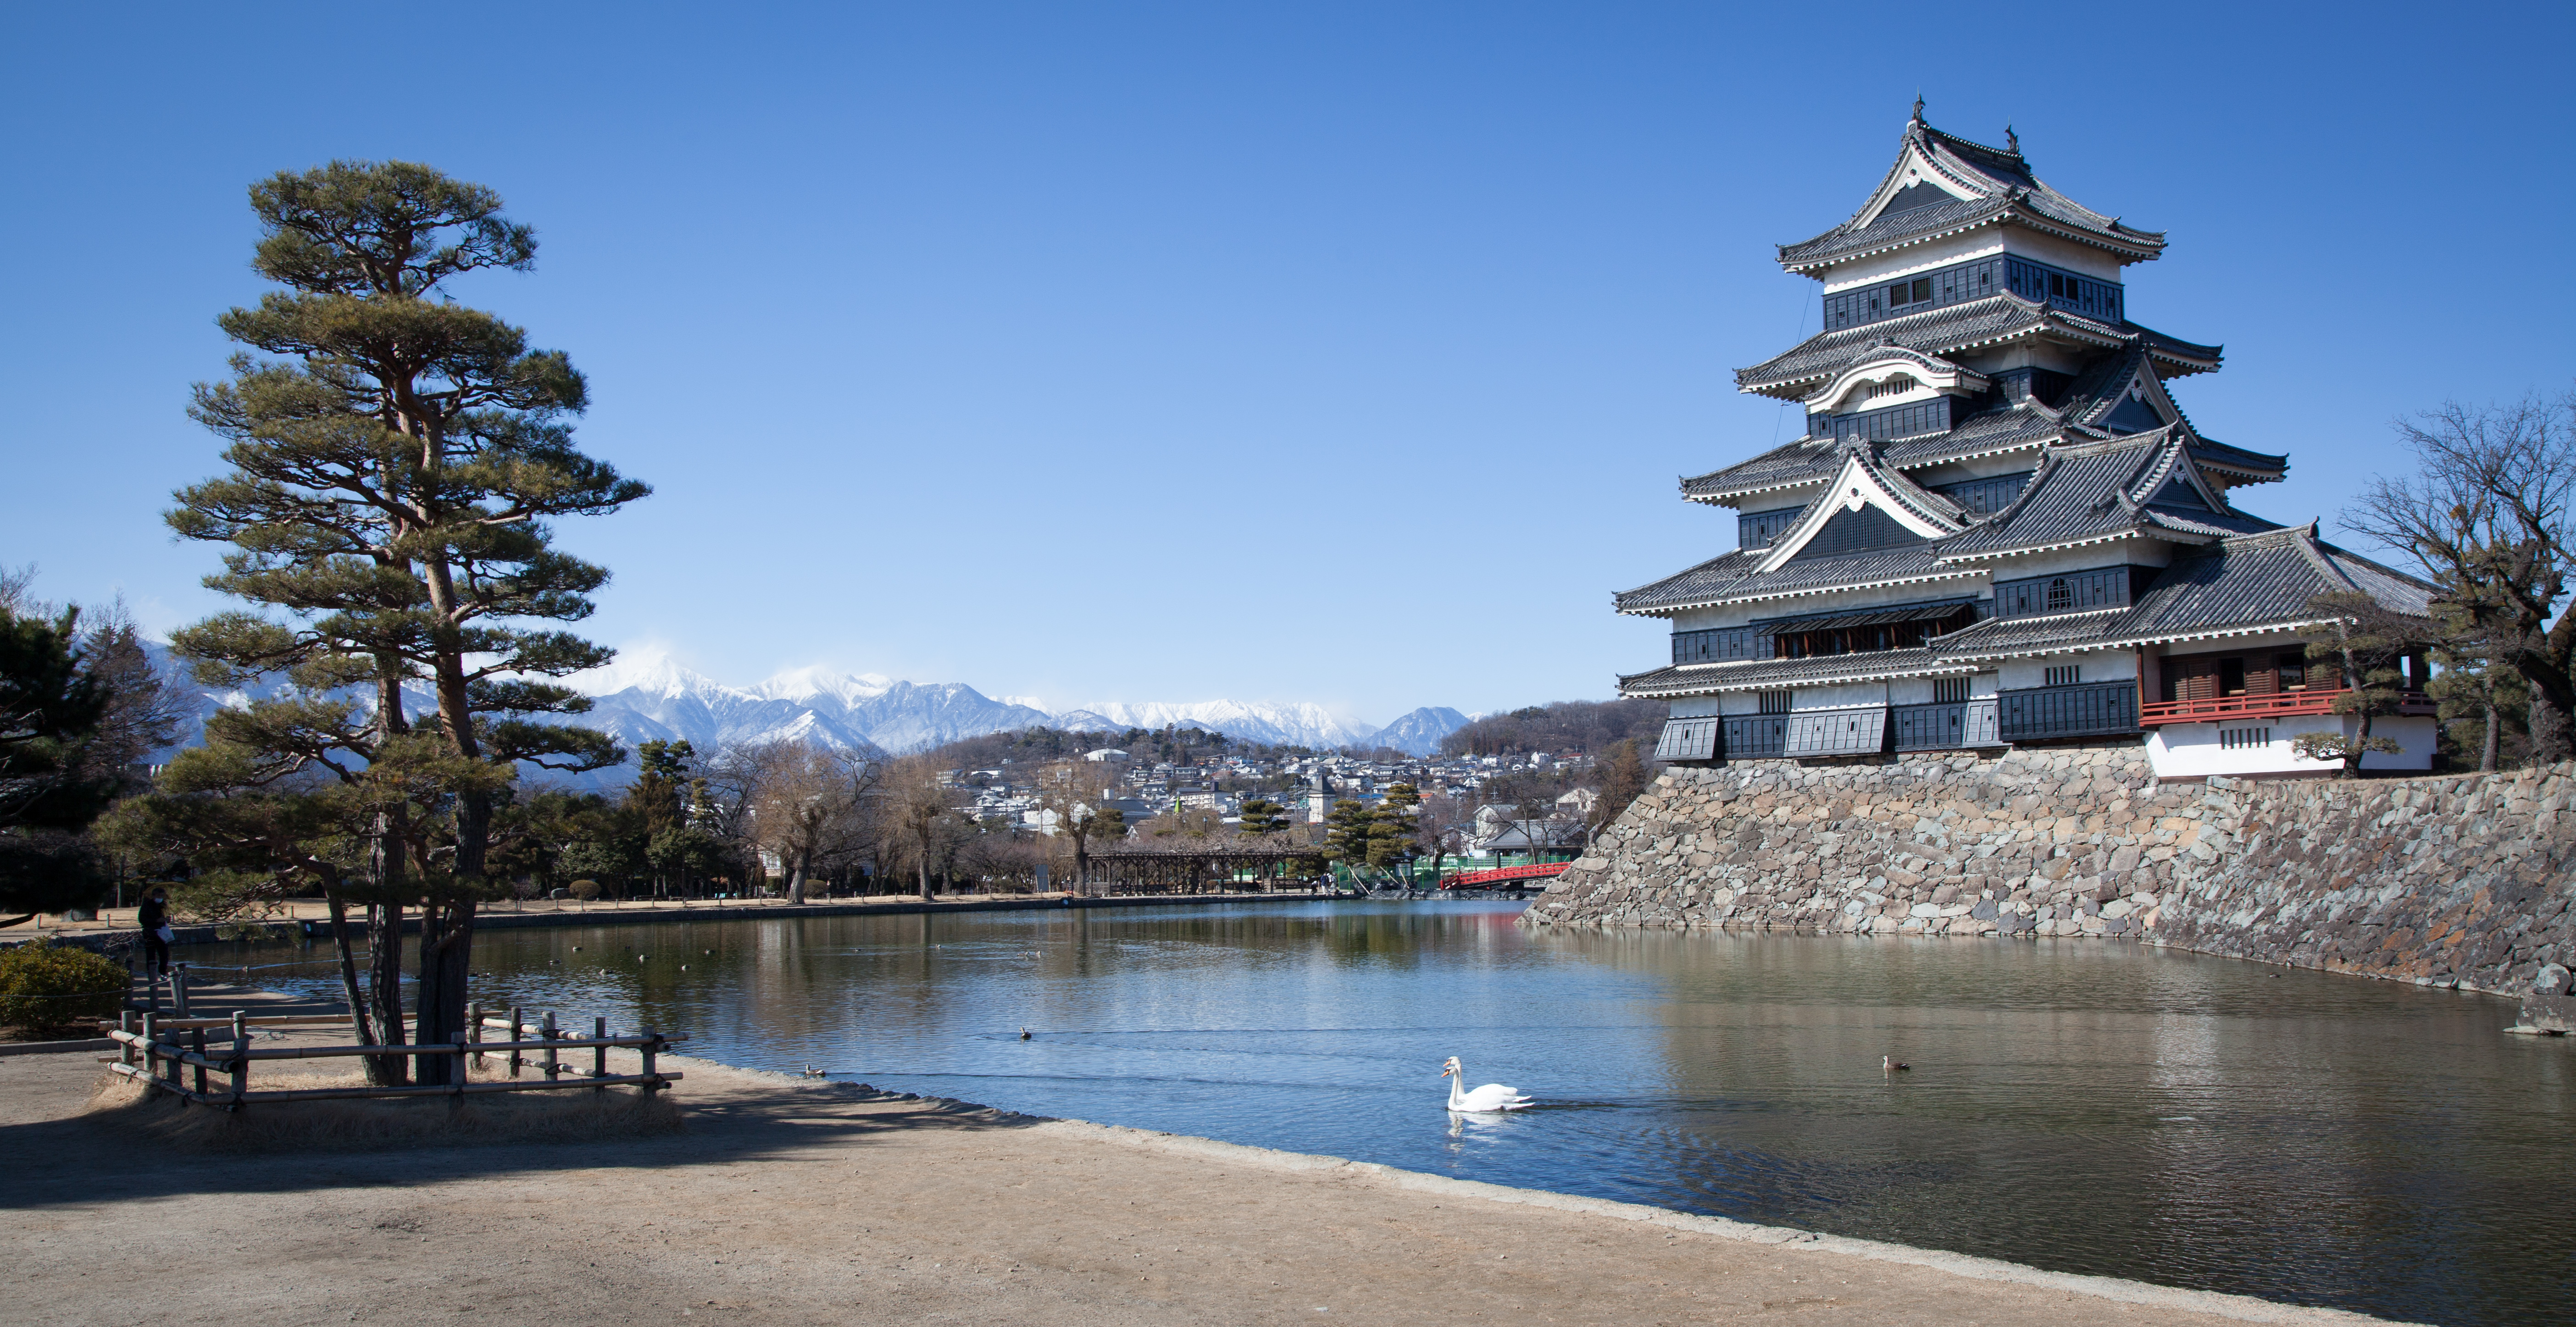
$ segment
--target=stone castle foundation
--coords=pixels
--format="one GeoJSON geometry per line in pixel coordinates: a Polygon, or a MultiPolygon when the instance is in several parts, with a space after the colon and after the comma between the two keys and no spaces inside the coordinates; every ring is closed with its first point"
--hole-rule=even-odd
{"type": "Polygon", "coordinates": [[[2158,783],[2135,742],[1807,763],[1777,760],[1665,772],[1521,918],[1522,926],[1766,929],[1955,937],[2100,936],[2291,965],[2521,996],[2576,962],[2576,765],[2500,774],[2383,779],[2158,783]]]}

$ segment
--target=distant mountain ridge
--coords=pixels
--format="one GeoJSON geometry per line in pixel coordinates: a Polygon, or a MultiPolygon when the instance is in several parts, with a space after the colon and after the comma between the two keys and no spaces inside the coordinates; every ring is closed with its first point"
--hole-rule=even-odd
{"type": "Polygon", "coordinates": [[[1368,741],[1377,730],[1372,725],[1347,723],[1313,702],[1288,704],[1215,700],[1200,702],[1099,702],[1055,714],[1053,726],[1105,730],[1158,729],[1167,725],[1193,726],[1238,738],[1270,744],[1327,748],[1368,741]]]}
{"type": "Polygon", "coordinates": [[[1393,748],[1418,757],[1437,754],[1442,738],[1470,724],[1470,717],[1454,709],[1445,707],[1422,707],[1404,715],[1373,734],[1368,740],[1374,744],[1393,748]]]}
{"type": "MultiPolygon", "coordinates": [[[[751,687],[733,687],[646,653],[571,680],[593,699],[593,709],[571,721],[608,733],[630,748],[642,742],[684,740],[703,753],[731,744],[800,739],[867,754],[903,754],[986,734],[1040,726],[1103,732],[1182,725],[1272,745],[1324,748],[1378,743],[1419,755],[1436,751],[1439,739],[1469,721],[1454,708],[1419,708],[1385,728],[1343,719],[1312,702],[1102,702],[1053,712],[1025,698],[995,699],[963,683],[924,684],[813,667],[782,672],[751,687]]],[[[180,747],[202,741],[202,715],[255,698],[249,694],[191,687],[201,696],[199,719],[183,736],[180,747]]],[[[576,779],[586,785],[625,781],[626,773],[612,769],[576,779]]],[[[424,693],[411,700],[418,711],[433,708],[424,693]]],[[[166,648],[150,643],[156,661],[168,661],[166,648]]]]}
{"type": "MultiPolygon", "coordinates": [[[[1218,700],[1195,702],[1102,702],[1053,712],[1022,698],[996,700],[963,683],[916,684],[873,674],[842,674],[815,667],[784,672],[748,689],[728,686],[662,660],[642,660],[577,680],[593,693],[595,708],[580,721],[628,741],[685,739],[702,749],[738,742],[805,738],[847,749],[899,754],[969,737],[1036,726],[1107,732],[1181,724],[1261,743],[1327,748],[1368,742],[1379,732],[1373,725],[1343,720],[1319,704],[1218,700]]],[[[1455,710],[1417,711],[1456,717],[1455,710]]]]}

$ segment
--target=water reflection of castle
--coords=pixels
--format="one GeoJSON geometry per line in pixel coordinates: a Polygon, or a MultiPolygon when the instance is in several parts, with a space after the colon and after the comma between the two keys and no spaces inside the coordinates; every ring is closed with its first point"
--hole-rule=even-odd
{"type": "MultiPolygon", "coordinates": [[[[1737,377],[1741,390],[1805,405],[1805,435],[1744,462],[1681,482],[1684,498],[1738,511],[1738,549],[1617,597],[1618,611],[1673,621],[1671,664],[1620,680],[1622,695],[1672,700],[1658,756],[1682,762],[1998,747],[2035,741],[2143,735],[2157,775],[2282,774],[2323,769],[2291,752],[2295,735],[2350,726],[2329,705],[2342,680],[2305,659],[2299,631],[2317,594],[2359,591],[2404,612],[2423,613],[2430,587],[2320,540],[2314,525],[2283,527],[2233,507],[2232,488],[2280,480],[2288,460],[2203,437],[2168,395],[2169,380],[2218,370],[2222,352],[2129,322],[2123,268],[2160,257],[2167,240],[2081,206],[2037,179],[2010,131],[2001,150],[1933,130],[1917,105],[1893,167],[1848,222],[1778,252],[1783,268],[1822,283],[1822,331],[1737,377]]],[[[2429,769],[2435,721],[2419,707],[2374,729],[2405,744],[2403,755],[2368,757],[2372,767],[2429,769]]],[[[2408,662],[2410,686],[2427,676],[2419,657],[2408,662]]]]}

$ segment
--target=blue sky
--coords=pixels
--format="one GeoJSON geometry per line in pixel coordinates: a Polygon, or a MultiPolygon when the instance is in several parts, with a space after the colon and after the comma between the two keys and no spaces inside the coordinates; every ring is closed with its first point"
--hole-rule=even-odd
{"type": "Polygon", "coordinates": [[[564,527],[565,545],[616,570],[588,631],[739,683],[811,663],[1046,699],[1314,699],[1376,723],[1424,703],[1474,710],[1609,694],[1613,675],[1660,661],[1663,625],[1613,616],[1608,596],[1729,548],[1732,516],[1679,502],[1673,483],[1784,438],[1781,407],[1733,391],[1731,374],[1815,330],[1815,287],[1778,271],[1770,247],[1835,225],[1880,177],[1918,87],[1936,126],[1990,142],[2011,122],[2044,178],[2091,206],[2171,235],[2167,257],[2129,270],[2131,316],[2177,336],[2227,345],[2226,371],[2177,383],[2177,397],[2211,437],[2294,457],[2290,480],[2242,497],[2274,520],[2332,517],[2371,472],[2399,466],[2387,425],[2399,413],[2568,385],[2576,282],[2567,159],[2569,6],[2071,6],[1995,19],[1858,5],[1810,6],[818,6],[754,16],[648,7],[11,7],[5,22],[0,387],[6,394],[0,563],[41,563],[44,594],[95,601],[120,592],[159,629],[219,607],[197,584],[217,551],[171,541],[157,517],[174,487],[214,472],[215,444],[183,416],[188,384],[222,372],[218,311],[256,298],[248,182],[336,157],[413,158],[498,189],[543,242],[536,273],[474,278],[456,291],[572,354],[594,386],[585,444],[660,490],[622,515],[564,527]]]}

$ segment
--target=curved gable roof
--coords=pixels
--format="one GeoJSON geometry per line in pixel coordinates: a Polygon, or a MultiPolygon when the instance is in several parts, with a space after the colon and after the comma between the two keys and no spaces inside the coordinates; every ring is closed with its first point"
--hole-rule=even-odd
{"type": "Polygon", "coordinates": [[[1801,272],[1990,224],[2010,221],[2110,252],[2123,264],[2157,258],[2166,244],[2164,233],[2141,230],[2081,205],[2039,180],[2015,142],[2003,150],[1935,130],[1922,120],[1919,107],[1903,133],[1898,158],[1862,207],[1838,227],[1805,241],[1779,246],[1779,261],[1788,271],[1801,272]],[[1934,187],[1947,196],[1927,203],[1921,189],[1934,187]]]}

